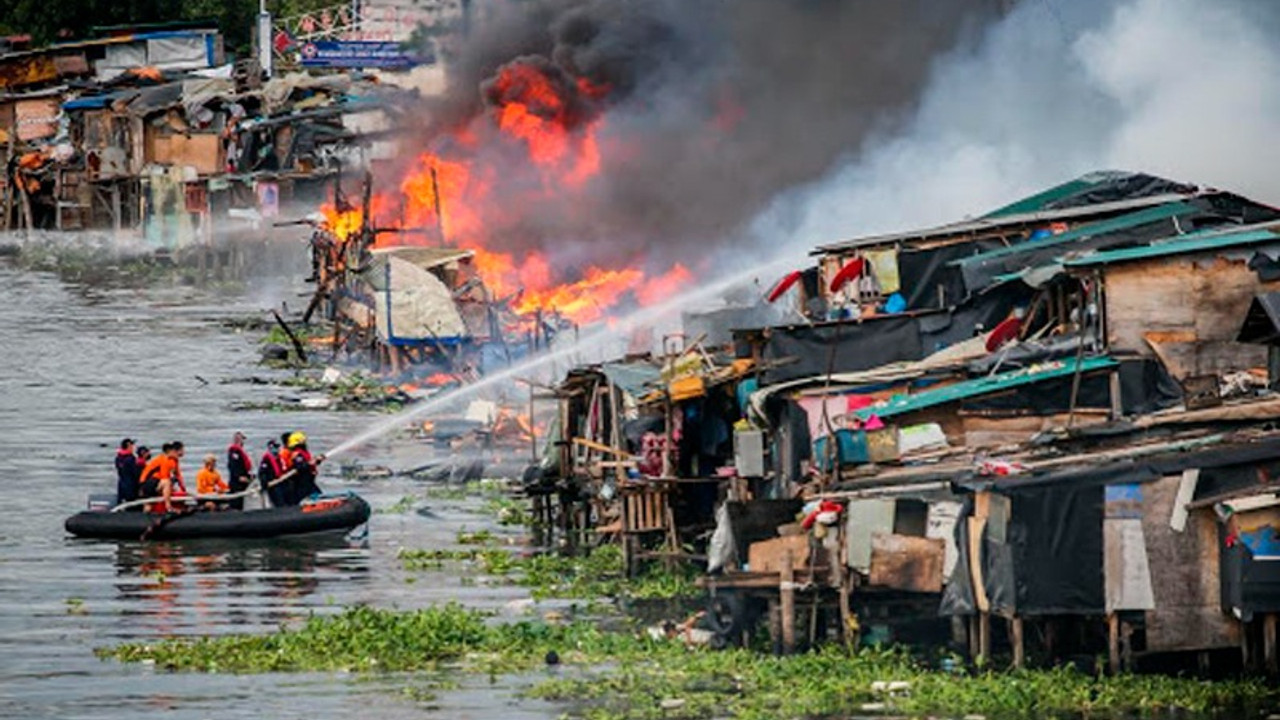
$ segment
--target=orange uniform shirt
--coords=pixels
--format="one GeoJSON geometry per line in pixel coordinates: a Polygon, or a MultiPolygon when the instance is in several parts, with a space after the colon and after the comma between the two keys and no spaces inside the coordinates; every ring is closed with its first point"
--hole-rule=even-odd
{"type": "Polygon", "coordinates": [[[202,467],[197,473],[196,479],[197,483],[197,493],[201,495],[209,495],[229,492],[229,487],[216,470],[212,470],[202,467]]]}

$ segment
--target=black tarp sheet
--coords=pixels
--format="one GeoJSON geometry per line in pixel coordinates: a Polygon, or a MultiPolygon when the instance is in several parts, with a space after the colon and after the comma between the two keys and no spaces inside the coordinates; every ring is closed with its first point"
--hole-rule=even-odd
{"type": "Polygon", "coordinates": [[[907,301],[907,308],[912,310],[945,308],[959,304],[966,296],[966,289],[959,268],[949,264],[956,260],[1005,246],[1001,242],[994,240],[964,242],[923,250],[902,249],[897,256],[901,293],[907,301]]]}
{"type": "Polygon", "coordinates": [[[1011,284],[980,296],[954,309],[906,315],[884,315],[860,321],[772,327],[768,329],[761,355],[767,367],[770,362],[788,360],[784,364],[764,370],[760,386],[834,373],[855,372],[894,362],[914,361],[973,336],[978,329],[990,329],[1008,316],[1014,307],[1025,304],[1031,295],[1029,289],[1011,284]]]}
{"type": "Polygon", "coordinates": [[[1245,545],[1238,543],[1231,547],[1225,547],[1225,529],[1220,526],[1220,546],[1221,600],[1224,610],[1230,610],[1245,622],[1251,622],[1257,613],[1280,613],[1280,559],[1258,559],[1245,545]]]}
{"type": "Polygon", "coordinates": [[[1113,172],[1107,177],[1083,190],[1044,204],[1041,209],[1046,210],[1062,209],[1148,197],[1167,194],[1190,194],[1197,190],[1196,186],[1173,181],[1143,173],[1113,172]]]}

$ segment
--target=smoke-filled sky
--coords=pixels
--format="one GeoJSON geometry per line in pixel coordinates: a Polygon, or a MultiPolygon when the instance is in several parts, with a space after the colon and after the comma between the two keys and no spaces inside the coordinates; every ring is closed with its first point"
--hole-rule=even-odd
{"type": "Polygon", "coordinates": [[[797,252],[819,243],[886,230],[929,225],[976,215],[1048,186],[1097,169],[1134,170],[1238,192],[1280,206],[1280,3],[1251,0],[1024,0],[975,42],[939,58],[920,98],[917,113],[903,126],[866,142],[823,179],[782,192],[755,223],[755,234],[771,244],[784,237],[797,252]]]}
{"type": "Polygon", "coordinates": [[[531,202],[519,200],[533,182],[527,160],[490,146],[462,151],[486,167],[500,166],[493,194],[508,206],[487,216],[492,234],[483,245],[498,250],[538,249],[566,263],[626,264],[640,254],[651,268],[679,260],[696,266],[714,248],[743,233],[750,222],[780,192],[822,177],[873,131],[894,131],[911,117],[935,57],[976,37],[998,14],[999,0],[646,0],[640,3],[617,0],[495,0],[479,3],[472,33],[448,65],[448,92],[431,107],[432,123],[417,146],[455,158],[461,143],[450,140],[448,129],[471,127],[492,111],[503,84],[496,81],[505,65],[533,65],[551,76],[556,87],[571,88],[578,77],[609,90],[602,98],[577,98],[570,116],[599,122],[600,172],[586,182],[531,202]]]}
{"type": "MultiPolygon", "coordinates": [[[[641,3],[618,0],[492,0],[479,4],[474,33],[448,67],[450,91],[434,103],[420,147],[440,149],[442,127],[460,127],[485,114],[499,68],[514,62],[531,63],[611,88],[606,97],[588,102],[582,117],[599,118],[600,172],[580,187],[510,208],[504,233],[486,240],[499,250],[542,250],[555,262],[615,264],[684,262],[706,275],[706,265],[747,263],[783,248],[799,254],[816,244],[885,230],[935,224],[977,214],[1092,170],[1123,168],[1231,190],[1280,205],[1280,2],[1256,0],[911,0],[649,0],[641,3]]],[[[502,180],[519,188],[521,168],[517,157],[502,180]]]]}

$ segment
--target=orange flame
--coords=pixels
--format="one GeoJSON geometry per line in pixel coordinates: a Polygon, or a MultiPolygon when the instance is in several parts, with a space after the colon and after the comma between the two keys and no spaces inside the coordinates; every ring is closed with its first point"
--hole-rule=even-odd
{"type": "MultiPolygon", "coordinates": [[[[386,196],[375,196],[374,215],[384,225],[401,225],[419,232],[378,235],[379,245],[414,243],[447,244],[474,251],[472,266],[495,301],[509,299],[509,310],[524,317],[544,309],[581,324],[599,321],[625,300],[644,304],[658,302],[693,277],[681,264],[651,279],[638,267],[587,267],[570,278],[553,267],[550,257],[535,249],[518,255],[493,248],[499,233],[510,242],[513,226],[520,232],[520,213],[536,206],[543,199],[577,191],[601,172],[602,154],[597,136],[604,122],[591,109],[606,98],[611,88],[580,77],[567,84],[532,64],[514,63],[502,67],[487,93],[492,111],[453,133],[450,153],[426,152],[420,154],[397,188],[403,197],[392,219],[387,211],[394,205],[386,196]],[[523,179],[513,190],[508,180],[510,149],[515,148],[527,159],[533,183],[523,179]]],[[[360,211],[341,213],[328,206],[324,211],[331,230],[342,239],[360,228],[360,211]]]]}

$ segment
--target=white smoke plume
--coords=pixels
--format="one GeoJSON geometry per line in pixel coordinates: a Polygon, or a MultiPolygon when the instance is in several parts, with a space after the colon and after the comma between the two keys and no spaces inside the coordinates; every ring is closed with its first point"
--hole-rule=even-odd
{"type": "Polygon", "coordinates": [[[1094,170],[1117,169],[1139,171],[1236,192],[1271,205],[1280,202],[1280,3],[1245,0],[1130,0],[1120,3],[1097,0],[1025,0],[987,30],[981,41],[937,60],[915,115],[901,132],[870,139],[825,179],[781,194],[757,220],[753,231],[766,246],[777,247],[783,241],[797,254],[819,243],[882,231],[925,226],[978,215],[1018,198],[1094,170]]]}

